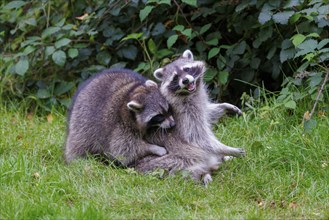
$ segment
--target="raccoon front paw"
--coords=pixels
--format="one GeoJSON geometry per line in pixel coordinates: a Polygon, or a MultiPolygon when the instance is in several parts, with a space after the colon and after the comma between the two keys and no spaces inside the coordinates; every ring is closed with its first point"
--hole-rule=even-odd
{"type": "Polygon", "coordinates": [[[240,157],[245,157],[246,155],[246,151],[244,149],[240,148],[238,148],[238,154],[235,156],[240,157]]]}
{"type": "Polygon", "coordinates": [[[166,154],[167,154],[167,150],[163,147],[157,146],[159,145],[150,145],[149,150],[150,153],[153,154],[154,154],[158,156],[162,156],[166,154]]]}
{"type": "Polygon", "coordinates": [[[203,179],[203,183],[206,187],[207,185],[208,184],[213,181],[211,175],[208,173],[204,175],[203,179]]]}
{"type": "Polygon", "coordinates": [[[241,116],[242,115],[242,111],[238,108],[239,107],[233,106],[231,110],[239,116],[241,116]]]}

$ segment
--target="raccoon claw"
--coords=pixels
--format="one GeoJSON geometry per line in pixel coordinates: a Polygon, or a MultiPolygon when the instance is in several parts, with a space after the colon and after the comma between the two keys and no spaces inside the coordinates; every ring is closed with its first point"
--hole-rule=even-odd
{"type": "Polygon", "coordinates": [[[242,111],[238,108],[239,107],[233,106],[232,111],[238,115],[239,116],[243,115],[242,114],[242,111]]]}
{"type": "Polygon", "coordinates": [[[166,154],[167,154],[167,150],[163,147],[162,147],[155,145],[151,145],[149,149],[150,153],[153,154],[157,155],[158,156],[162,156],[166,154]]]}
{"type": "Polygon", "coordinates": [[[203,178],[203,184],[206,186],[208,186],[206,185],[213,181],[211,176],[208,172],[208,174],[205,174],[203,178]]]}
{"type": "Polygon", "coordinates": [[[242,148],[238,148],[239,153],[238,151],[237,157],[245,157],[246,155],[246,151],[243,149],[242,148]]]}

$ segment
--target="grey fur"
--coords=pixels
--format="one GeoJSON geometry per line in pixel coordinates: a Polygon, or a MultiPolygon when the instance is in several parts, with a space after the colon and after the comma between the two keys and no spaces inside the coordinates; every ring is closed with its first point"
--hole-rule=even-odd
{"type": "Polygon", "coordinates": [[[89,154],[96,155],[100,155],[112,160],[118,161],[125,165],[129,165],[141,158],[151,154],[162,156],[168,152],[165,148],[144,141],[144,136],[152,129],[173,127],[175,124],[169,110],[169,105],[165,98],[161,95],[155,82],[146,79],[140,75],[130,70],[124,69],[119,69],[115,70],[107,70],[93,77],[82,85],[75,94],[68,118],[68,130],[65,148],[65,159],[68,163],[78,157],[83,157],[89,154]],[[156,123],[152,121],[158,114],[166,120],[156,123]]]}
{"type": "MultiPolygon", "coordinates": [[[[160,91],[166,98],[173,108],[174,114],[176,121],[175,134],[190,146],[194,146],[191,151],[200,152],[198,155],[202,155],[200,160],[193,165],[202,171],[203,181],[205,184],[211,181],[211,171],[218,168],[219,164],[226,159],[225,155],[229,155],[238,157],[245,156],[245,150],[240,148],[235,148],[225,145],[218,140],[212,131],[211,124],[220,117],[224,115],[226,111],[232,111],[238,114],[242,114],[241,110],[235,106],[228,103],[210,103],[207,91],[202,78],[205,71],[205,63],[201,61],[194,61],[193,54],[187,49],[180,58],[155,71],[154,76],[161,81],[160,91]],[[204,160],[204,151],[211,160],[212,165],[208,164],[204,160]]],[[[166,168],[167,164],[171,163],[171,166],[180,165],[179,169],[183,167],[182,163],[193,155],[185,155],[185,149],[181,148],[176,148],[174,144],[171,149],[167,148],[169,153],[163,157],[154,159],[157,162],[162,161],[163,167],[166,168]]],[[[156,164],[150,160],[141,160],[137,167],[151,167],[156,164]]]]}
{"type": "Polygon", "coordinates": [[[166,98],[173,108],[177,126],[176,126],[180,136],[189,143],[195,144],[205,149],[210,152],[220,155],[243,156],[245,155],[245,151],[240,148],[233,148],[225,145],[218,141],[212,130],[211,123],[216,120],[224,114],[226,110],[231,110],[235,111],[239,114],[241,114],[241,110],[234,106],[228,103],[217,104],[210,102],[205,85],[202,78],[206,69],[204,61],[194,61],[192,51],[186,50],[180,58],[173,62],[168,64],[164,67],[156,70],[154,74],[157,79],[161,81],[160,91],[166,98]],[[188,82],[184,84],[184,80],[188,80],[188,82]]]}

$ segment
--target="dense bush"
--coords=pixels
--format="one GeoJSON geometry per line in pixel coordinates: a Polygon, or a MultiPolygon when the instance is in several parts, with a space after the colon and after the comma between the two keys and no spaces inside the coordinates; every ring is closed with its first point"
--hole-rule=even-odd
{"type": "Polygon", "coordinates": [[[190,48],[198,58],[206,61],[209,66],[206,77],[214,99],[237,102],[243,92],[249,93],[250,85],[263,85],[271,91],[279,90],[284,78],[288,77],[284,84],[285,88],[278,100],[288,108],[295,108],[297,100],[303,98],[306,93],[301,94],[292,88],[299,85],[306,85],[307,92],[315,98],[318,86],[323,82],[329,58],[328,14],[329,8],[328,0],[321,1],[317,0],[307,1],[292,0],[288,1],[238,0],[219,1],[213,0],[160,0],[138,1],[89,0],[51,1],[47,0],[35,1],[5,1],[0,4],[0,15],[1,71],[1,84],[2,94],[13,97],[28,98],[48,109],[57,104],[68,106],[70,96],[77,84],[101,69],[111,67],[125,67],[132,68],[150,77],[153,70],[167,62],[185,49],[190,48]]]}

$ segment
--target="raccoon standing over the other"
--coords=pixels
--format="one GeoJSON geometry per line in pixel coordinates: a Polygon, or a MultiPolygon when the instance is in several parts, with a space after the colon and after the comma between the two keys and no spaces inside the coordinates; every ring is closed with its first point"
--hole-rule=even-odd
{"type": "Polygon", "coordinates": [[[127,69],[115,69],[113,70],[106,70],[94,76],[83,84],[78,90],[73,98],[72,105],[69,111],[68,119],[67,136],[65,148],[65,159],[67,163],[78,157],[83,157],[89,154],[102,156],[109,160],[118,161],[124,165],[129,165],[141,158],[151,154],[162,156],[168,152],[165,148],[152,144],[146,142],[143,138],[151,129],[166,129],[175,126],[175,122],[172,117],[169,104],[166,100],[160,93],[156,83],[143,77],[139,74],[127,69]]]}
{"type": "Polygon", "coordinates": [[[155,78],[161,81],[160,91],[166,98],[173,108],[174,116],[176,120],[176,127],[175,129],[184,140],[191,144],[194,144],[201,147],[209,152],[216,154],[223,158],[226,156],[237,156],[235,157],[245,156],[245,150],[240,148],[235,148],[225,145],[218,140],[212,130],[212,123],[228,111],[232,111],[238,114],[242,114],[241,110],[232,104],[226,103],[210,103],[205,84],[203,81],[203,76],[206,69],[204,61],[195,61],[191,50],[186,50],[181,57],[161,68],[157,69],[154,73],[155,78]]]}

